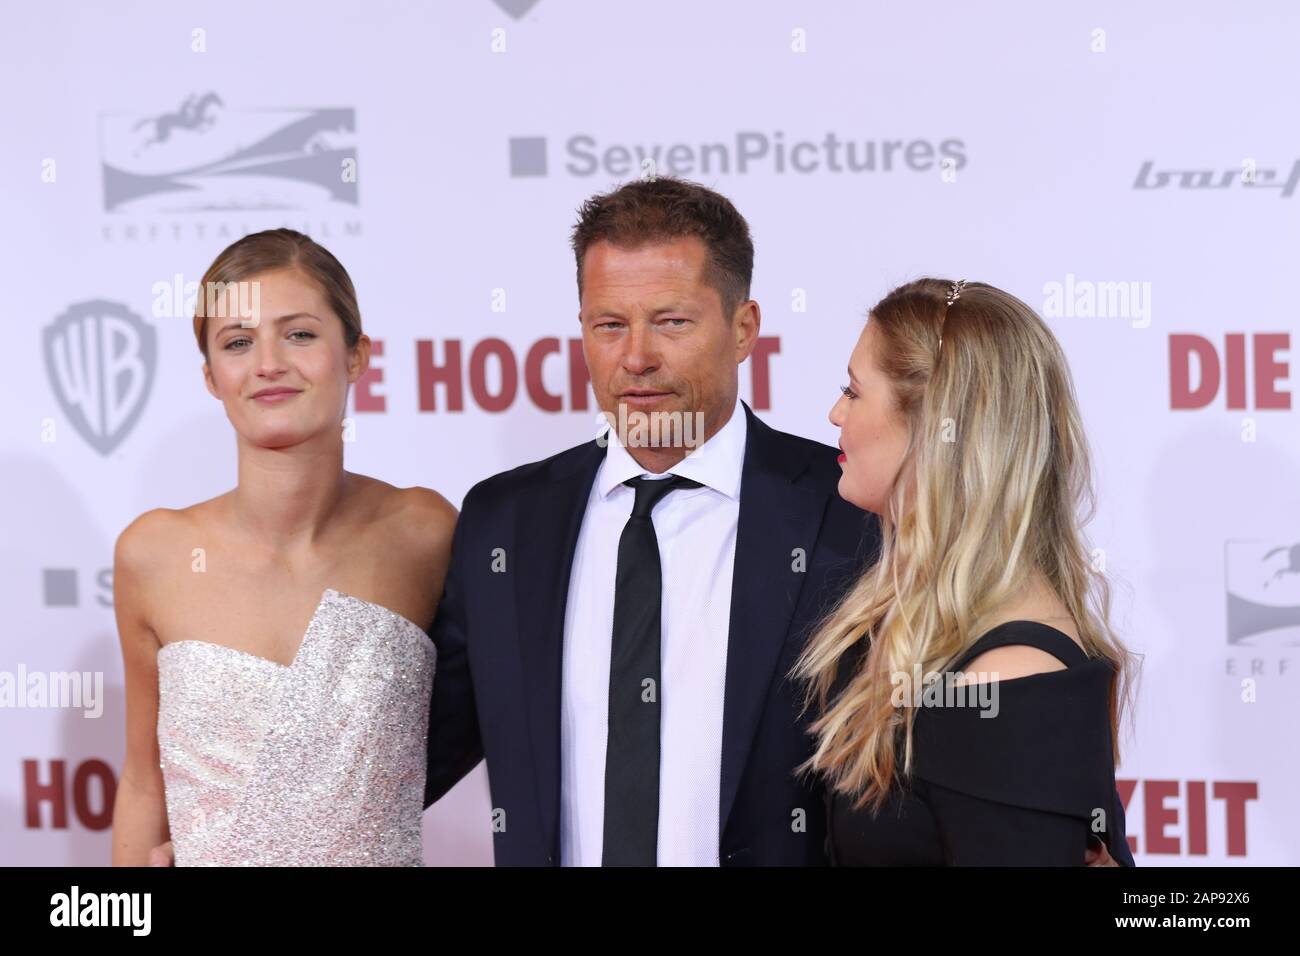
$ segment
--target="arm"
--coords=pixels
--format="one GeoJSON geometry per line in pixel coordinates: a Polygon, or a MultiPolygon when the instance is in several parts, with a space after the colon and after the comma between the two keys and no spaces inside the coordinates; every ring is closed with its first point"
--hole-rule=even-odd
{"type": "Polygon", "coordinates": [[[454,533],[450,564],[431,633],[437,651],[431,701],[427,753],[427,771],[424,804],[426,808],[438,800],[484,758],[468,656],[469,625],[464,590],[464,542],[469,500],[468,495],[454,533]]]}
{"type": "Polygon", "coordinates": [[[139,866],[151,863],[151,849],[169,840],[165,796],[157,737],[158,699],[157,653],[160,645],[145,615],[145,585],[157,522],[150,512],[135,521],[117,539],[114,558],[114,603],[125,676],[126,755],[115,797],[112,830],[112,863],[116,866],[139,866]]]}
{"type": "Polygon", "coordinates": [[[993,802],[928,783],[925,787],[925,799],[933,812],[943,839],[947,863],[956,866],[1084,866],[1089,834],[1087,821],[1080,818],[993,802]]]}
{"type": "MultiPolygon", "coordinates": [[[[959,684],[988,678],[1005,680],[1064,670],[1064,665],[1052,655],[1036,648],[1022,645],[1009,645],[981,654],[967,666],[966,673],[959,684]]],[[[1108,834],[1094,832],[1091,819],[1084,821],[1085,847],[1082,863],[1089,866],[1134,866],[1125,835],[1123,807],[1118,792],[1114,791],[1111,806],[1105,808],[1108,834]],[[1114,846],[1114,858],[1109,850],[1114,846]]],[[[972,806],[956,807],[957,802],[940,795],[939,799],[952,805],[948,809],[968,813],[983,812],[988,814],[991,821],[1009,813],[1020,816],[1037,812],[989,802],[982,810],[972,806]]],[[[1018,823],[1026,828],[1026,836],[1045,825],[1040,821],[1018,819],[1018,823]]],[[[1037,816],[1057,817],[1056,826],[1064,826],[1064,821],[1080,818],[1042,812],[1037,816]]],[[[1022,865],[1035,865],[1035,861],[1029,860],[1022,865]]],[[[955,839],[960,844],[964,840],[960,836],[955,839]]],[[[1069,860],[1063,865],[1077,865],[1069,860]]]]}

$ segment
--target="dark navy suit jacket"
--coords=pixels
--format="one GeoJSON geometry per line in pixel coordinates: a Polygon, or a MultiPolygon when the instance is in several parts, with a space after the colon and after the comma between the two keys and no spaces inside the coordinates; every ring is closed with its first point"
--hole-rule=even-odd
{"type": "MultiPolygon", "coordinates": [[[[495,823],[494,846],[496,865],[555,865],[559,864],[560,744],[562,637],[572,560],[591,488],[606,450],[594,440],[547,459],[494,476],[474,486],[463,502],[443,597],[432,632],[438,654],[431,709],[425,803],[428,807],[486,756],[495,823]]],[[[815,623],[879,550],[877,520],[839,498],[837,449],[767,427],[744,405],[748,428],[742,475],[727,651],[720,789],[719,861],[723,865],[819,865],[827,863],[824,795],[820,783],[792,773],[812,752],[806,727],[813,714],[800,718],[801,691],[786,677],[815,623]]]]}

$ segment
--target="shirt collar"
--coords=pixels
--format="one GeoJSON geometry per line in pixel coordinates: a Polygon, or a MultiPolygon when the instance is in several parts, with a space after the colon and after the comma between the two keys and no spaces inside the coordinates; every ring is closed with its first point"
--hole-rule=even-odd
{"type": "MultiPolygon", "coordinates": [[[[747,432],[747,418],[743,407],[738,398],[729,418],[720,430],[667,472],[694,480],[735,500],[739,499],[747,432]]],[[[606,497],[625,481],[643,475],[658,476],[646,471],[630,454],[611,430],[607,434],[607,452],[596,480],[596,486],[600,495],[606,497]]]]}

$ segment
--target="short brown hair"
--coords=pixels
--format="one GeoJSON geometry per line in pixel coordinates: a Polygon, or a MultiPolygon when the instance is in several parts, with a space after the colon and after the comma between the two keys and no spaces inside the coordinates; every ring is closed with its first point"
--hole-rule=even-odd
{"type": "Polygon", "coordinates": [[[325,248],[306,235],[287,228],[280,228],[246,235],[223,250],[211,264],[200,283],[193,325],[198,345],[206,360],[208,356],[206,333],[208,317],[205,313],[206,292],[214,283],[219,288],[267,271],[284,268],[296,268],[317,283],[334,313],[343,321],[346,345],[350,348],[356,345],[362,332],[358,301],[352,281],[341,263],[325,248]]]}
{"type": "Polygon", "coordinates": [[[710,261],[705,280],[719,292],[728,321],[739,304],[748,300],[753,268],[753,246],[747,222],[727,198],[699,184],[671,177],[661,177],[632,181],[611,192],[593,197],[583,203],[571,238],[576,260],[578,289],[581,298],[584,256],[590,244],[604,240],[623,249],[695,235],[706,245],[710,261]]]}

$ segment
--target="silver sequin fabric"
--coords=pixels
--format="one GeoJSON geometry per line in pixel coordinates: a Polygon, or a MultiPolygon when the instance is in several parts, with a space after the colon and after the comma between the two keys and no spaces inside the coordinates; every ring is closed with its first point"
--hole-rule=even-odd
{"type": "Polygon", "coordinates": [[[158,734],[170,832],[177,866],[419,866],[430,695],[436,660],[435,648],[423,629],[391,610],[328,588],[314,614],[291,666],[216,644],[185,639],[168,643],[158,653],[159,693],[158,734]]]}

